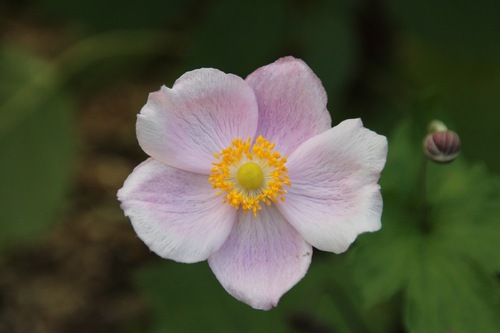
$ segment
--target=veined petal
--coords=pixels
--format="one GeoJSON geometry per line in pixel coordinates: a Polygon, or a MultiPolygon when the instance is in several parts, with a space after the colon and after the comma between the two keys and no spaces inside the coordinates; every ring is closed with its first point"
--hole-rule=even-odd
{"type": "Polygon", "coordinates": [[[152,251],[165,258],[188,263],[206,260],[209,256],[220,248],[229,235],[236,218],[236,213],[233,207],[222,203],[222,198],[216,196],[206,176],[193,173],[167,166],[150,158],[135,168],[118,193],[118,198],[125,213],[130,219],[137,234],[152,251]]]}
{"type": "Polygon", "coordinates": [[[318,249],[338,253],[344,252],[360,233],[379,230],[381,226],[382,199],[377,182],[386,160],[387,150],[387,139],[363,127],[359,119],[345,120],[337,126],[305,142],[289,157],[287,165],[289,178],[292,184],[288,189],[285,202],[277,204],[280,211],[308,242],[318,249]]]}
{"type": "Polygon", "coordinates": [[[259,68],[246,78],[247,83],[251,86],[255,93],[259,109],[259,118],[257,135],[261,135],[270,141],[275,143],[281,154],[288,155],[303,142],[310,138],[331,128],[331,117],[326,108],[327,96],[320,80],[303,61],[292,57],[284,57],[269,65],[259,68]]]}
{"type": "Polygon", "coordinates": [[[255,218],[251,213],[244,214],[240,212],[234,228],[225,244],[208,259],[209,265],[222,285],[231,295],[257,309],[267,310],[277,305],[280,297],[300,280],[306,273],[310,263],[312,254],[312,248],[286,221],[274,207],[264,206],[255,218]]]}
{"type": "Polygon", "coordinates": [[[247,83],[240,77],[213,69],[205,68],[188,72],[180,77],[171,89],[162,86],[160,91],[150,94],[147,103],[142,109],[138,116],[136,128],[139,144],[146,153],[157,160],[171,166],[193,172],[204,174],[209,174],[214,158],[214,154],[229,146],[234,139],[238,137],[244,139],[255,136],[258,118],[257,105],[254,93],[247,83]]]}

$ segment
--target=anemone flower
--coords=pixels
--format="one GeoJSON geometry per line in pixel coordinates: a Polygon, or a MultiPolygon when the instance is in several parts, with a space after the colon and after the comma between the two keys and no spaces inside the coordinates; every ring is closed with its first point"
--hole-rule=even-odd
{"type": "Polygon", "coordinates": [[[320,80],[303,61],[289,56],[258,69],[245,79],[211,68],[203,68],[185,73],[169,88],[163,86],[159,91],[150,94],[147,102],[138,115],[136,128],[139,144],[150,157],[134,169],[117,194],[122,208],[131,221],[136,233],[150,249],[161,257],[185,263],[192,263],[207,260],[211,269],[226,291],[239,300],[257,309],[269,309],[276,306],[281,296],[305,276],[311,261],[312,248],[337,253],[343,253],[360,233],[377,231],[381,226],[382,200],[378,181],[387,156],[387,139],[365,128],[359,119],[347,120],[332,128],[330,115],[326,107],[327,97],[320,80]]]}

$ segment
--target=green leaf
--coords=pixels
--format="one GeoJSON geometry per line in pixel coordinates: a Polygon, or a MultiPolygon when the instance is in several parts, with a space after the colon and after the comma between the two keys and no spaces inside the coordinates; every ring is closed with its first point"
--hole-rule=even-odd
{"type": "Polygon", "coordinates": [[[454,332],[458,333],[475,332],[496,332],[500,324],[498,320],[498,283],[491,277],[487,277],[477,271],[470,265],[457,257],[447,255],[438,248],[434,248],[431,243],[428,247],[423,247],[420,259],[413,267],[406,291],[406,309],[405,320],[410,332],[454,332]]]}
{"type": "Polygon", "coordinates": [[[454,252],[465,258],[470,258],[492,274],[500,271],[500,258],[498,254],[498,241],[500,237],[500,205],[500,178],[488,174],[487,170],[481,164],[470,167],[461,159],[448,166],[430,165],[429,172],[429,199],[432,209],[430,218],[436,227],[436,233],[450,252],[454,252]]]}
{"type": "Polygon", "coordinates": [[[205,263],[186,265],[168,261],[142,268],[137,275],[138,284],[152,308],[153,314],[151,332],[198,332],[287,332],[303,325],[321,330],[349,333],[384,332],[383,328],[377,331],[373,329],[373,318],[369,320],[360,304],[360,295],[352,280],[349,266],[344,257],[319,252],[319,258],[314,259],[307,276],[282,297],[278,306],[270,311],[255,310],[247,305],[236,300],[226,292],[205,263]]]}
{"type": "Polygon", "coordinates": [[[376,305],[389,300],[398,292],[404,288],[410,275],[409,267],[418,255],[418,248],[420,240],[419,234],[409,226],[413,223],[410,216],[398,215],[391,215],[391,220],[400,224],[398,225],[384,225],[383,229],[375,234],[360,238],[358,246],[350,256],[353,261],[354,271],[354,276],[363,296],[363,305],[365,309],[369,309],[376,305]]]}
{"type": "Polygon", "coordinates": [[[68,185],[74,144],[72,113],[70,104],[60,91],[54,95],[39,99],[34,95],[46,93],[47,85],[54,84],[49,77],[42,80],[43,84],[35,85],[31,89],[25,90],[26,94],[17,99],[18,107],[9,106],[9,113],[2,107],[8,104],[20,90],[44,68],[45,63],[17,52],[0,50],[0,101],[7,103],[0,105],[0,154],[2,158],[0,170],[0,223],[2,231],[0,235],[0,249],[16,242],[33,238],[45,230],[53,219],[56,212],[60,207],[68,185]],[[40,100],[42,104],[30,103],[34,100],[40,100]]]}
{"type": "Polygon", "coordinates": [[[330,253],[325,253],[315,250],[315,255],[308,272],[302,281],[285,295],[279,307],[290,313],[298,313],[310,320],[314,327],[322,327],[326,331],[332,331],[342,333],[360,333],[371,332],[369,324],[364,316],[364,309],[360,306],[361,300],[359,292],[352,280],[351,268],[344,255],[337,255],[330,253]]]}
{"type": "Polygon", "coordinates": [[[286,332],[286,324],[280,311],[264,311],[256,310],[238,301],[228,294],[218,282],[206,263],[186,265],[167,261],[161,263],[142,268],[138,273],[138,285],[144,293],[152,306],[154,315],[152,325],[151,332],[244,332],[286,332]]]}
{"type": "Polygon", "coordinates": [[[500,234],[498,219],[500,212],[498,205],[500,190],[498,178],[489,175],[482,166],[468,166],[461,157],[451,164],[437,165],[427,161],[422,165],[421,138],[410,133],[418,133],[413,122],[403,123],[390,140],[389,158],[382,179],[384,206],[382,230],[376,233],[359,237],[357,247],[350,255],[354,269],[354,276],[361,290],[365,304],[369,307],[382,303],[399,293],[405,296],[404,305],[406,309],[405,322],[411,332],[494,332],[498,324],[498,282],[494,280],[498,269],[498,241],[500,234]],[[417,174],[423,165],[427,166],[426,196],[418,192],[419,187],[417,174]],[[426,205],[420,206],[421,199],[426,198],[426,205]],[[421,224],[426,220],[430,228],[421,224]]]}

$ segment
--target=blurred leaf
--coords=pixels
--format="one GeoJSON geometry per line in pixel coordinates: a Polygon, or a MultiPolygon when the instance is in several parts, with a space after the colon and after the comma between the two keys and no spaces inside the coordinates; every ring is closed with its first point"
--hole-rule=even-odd
{"type": "Polygon", "coordinates": [[[349,269],[342,257],[325,253],[325,257],[314,260],[305,278],[283,296],[277,307],[269,311],[255,310],[243,303],[236,300],[224,290],[206,264],[185,265],[168,261],[141,269],[138,273],[138,284],[150,302],[153,311],[152,332],[198,332],[288,332],[297,330],[297,332],[314,330],[350,333],[372,332],[359,304],[359,295],[350,277],[349,269]]]}
{"type": "Polygon", "coordinates": [[[391,139],[387,166],[382,177],[382,187],[384,199],[383,225],[382,230],[368,237],[361,236],[358,240],[358,246],[350,256],[354,267],[354,276],[361,289],[365,303],[369,307],[387,300],[402,291],[405,296],[406,323],[411,332],[493,332],[498,323],[494,320],[498,309],[498,284],[494,279],[494,273],[499,271],[498,242],[500,236],[498,199],[500,188],[498,179],[487,174],[484,168],[467,166],[461,159],[447,165],[434,165],[427,161],[427,185],[426,206],[419,206],[423,194],[418,192],[418,167],[422,158],[421,139],[417,139],[415,133],[419,132],[413,122],[404,122],[391,139]],[[431,226],[430,230],[421,224],[426,220],[431,226]]]}
{"type": "Polygon", "coordinates": [[[450,256],[431,245],[423,247],[419,260],[412,271],[406,291],[406,323],[411,332],[452,332],[456,333],[479,332],[495,332],[500,326],[498,319],[498,284],[493,278],[478,274],[473,268],[458,257],[450,256]]]}
{"type": "Polygon", "coordinates": [[[280,313],[275,311],[263,311],[255,310],[245,304],[238,301],[228,294],[218,282],[206,263],[186,265],[168,261],[164,261],[160,264],[152,265],[139,270],[138,279],[139,285],[152,305],[154,315],[151,332],[244,332],[286,332],[285,322],[280,317],[280,313]]]}
{"type": "Polygon", "coordinates": [[[295,316],[299,316],[311,326],[310,330],[345,333],[360,333],[369,332],[367,323],[363,315],[362,309],[359,305],[360,301],[360,296],[356,287],[352,282],[351,272],[344,255],[336,255],[315,250],[315,255],[308,272],[302,281],[285,295],[280,303],[279,308],[295,316]]]}
{"type": "MultiPolygon", "coordinates": [[[[74,143],[72,113],[71,107],[61,91],[44,99],[41,105],[32,104],[30,100],[37,100],[33,95],[47,93],[47,85],[54,84],[46,77],[42,84],[33,87],[29,95],[23,96],[18,108],[13,109],[15,113],[5,114],[6,110],[0,105],[0,118],[4,123],[0,124],[0,154],[3,158],[0,168],[0,222],[2,231],[0,235],[0,248],[13,244],[18,241],[32,238],[46,229],[60,206],[68,184],[74,143]]],[[[9,101],[19,89],[47,66],[41,61],[13,51],[1,50],[0,55],[0,101],[9,101]]]]}
{"type": "Polygon", "coordinates": [[[450,252],[454,252],[464,258],[470,258],[492,274],[500,271],[500,257],[498,253],[498,242],[500,238],[500,184],[500,178],[488,174],[485,168],[479,165],[468,167],[461,159],[444,168],[438,165],[431,165],[429,169],[429,200],[432,205],[431,218],[436,227],[436,233],[439,234],[450,252]]]}
{"type": "MultiPolygon", "coordinates": [[[[402,219],[396,219],[396,214],[389,217],[404,225],[393,228],[385,224],[382,230],[372,237],[363,239],[359,246],[353,253],[355,272],[355,277],[363,295],[363,304],[365,309],[369,309],[378,304],[387,301],[406,286],[409,275],[409,264],[413,262],[418,255],[418,247],[419,241],[418,234],[408,226],[413,222],[407,218],[409,217],[401,215],[402,219]]],[[[389,219],[388,213],[384,221],[389,219]]]]}

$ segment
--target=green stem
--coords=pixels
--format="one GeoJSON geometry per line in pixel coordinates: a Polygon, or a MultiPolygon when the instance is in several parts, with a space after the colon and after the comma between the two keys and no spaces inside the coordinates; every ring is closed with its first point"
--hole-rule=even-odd
{"type": "Polygon", "coordinates": [[[419,171],[417,179],[417,189],[416,196],[417,206],[418,222],[421,229],[424,233],[430,233],[431,228],[430,222],[428,216],[427,191],[427,169],[428,161],[426,157],[422,155],[419,171]]]}

